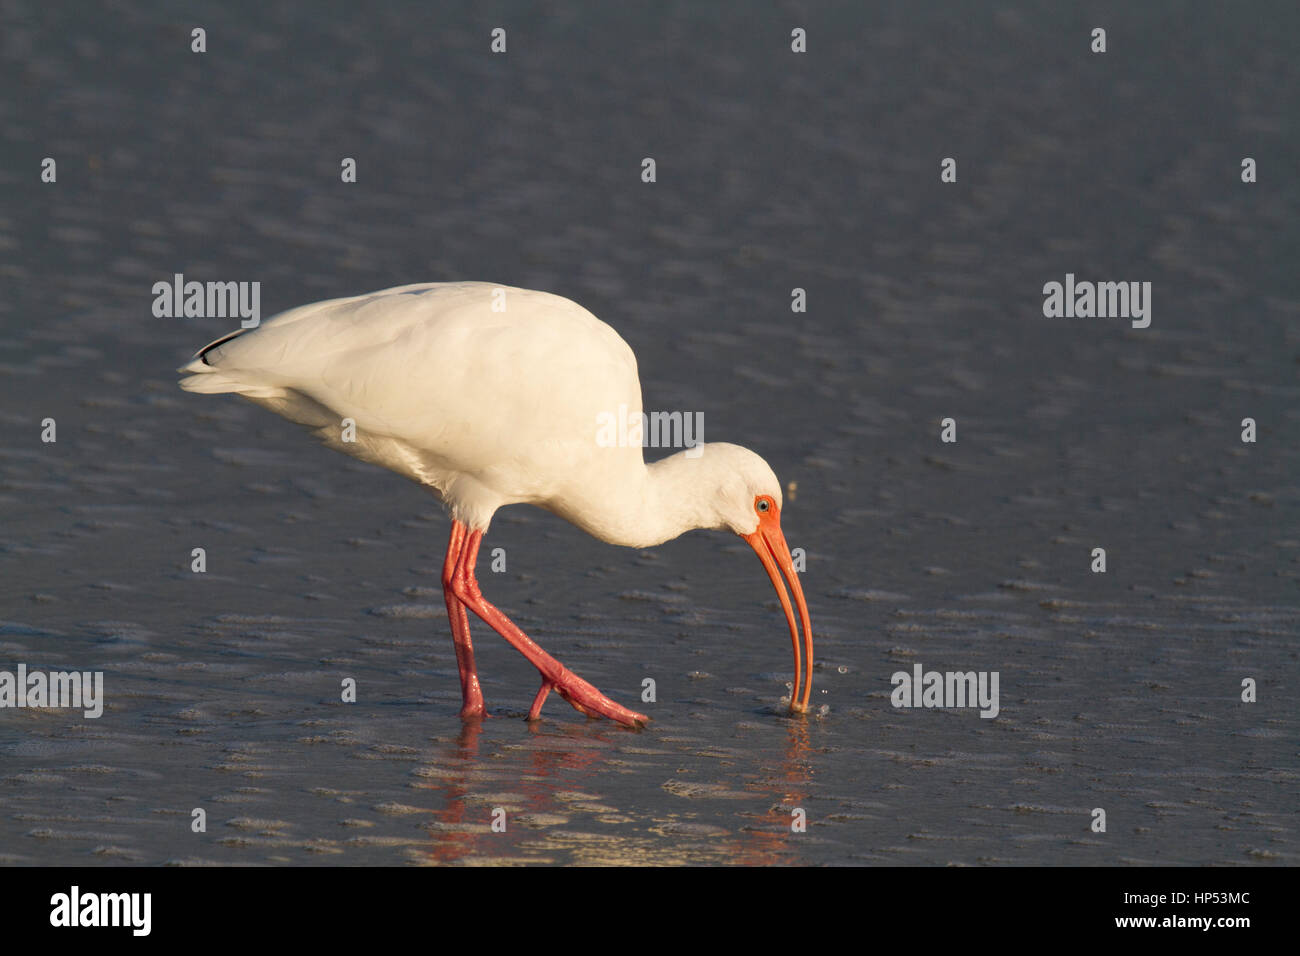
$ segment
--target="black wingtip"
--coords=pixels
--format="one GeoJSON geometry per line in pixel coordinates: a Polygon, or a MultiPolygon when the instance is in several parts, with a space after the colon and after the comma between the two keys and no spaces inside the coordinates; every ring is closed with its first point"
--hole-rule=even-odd
{"type": "Polygon", "coordinates": [[[197,352],[195,357],[201,360],[206,365],[211,365],[206,358],[206,353],[243,334],[249,330],[241,328],[210,343],[197,352]]]}

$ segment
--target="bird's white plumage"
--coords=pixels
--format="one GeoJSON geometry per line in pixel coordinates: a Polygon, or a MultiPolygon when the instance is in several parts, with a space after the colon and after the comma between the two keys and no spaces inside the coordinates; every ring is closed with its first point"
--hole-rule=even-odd
{"type": "Polygon", "coordinates": [[[582,712],[637,726],[649,719],[612,701],[552,658],[482,595],[473,571],[482,537],[497,507],[526,502],[551,510],[604,541],[636,547],[652,546],[694,528],[728,528],[742,535],[758,555],[778,594],[789,627],[797,672],[790,708],[806,712],[812,679],[812,634],[806,602],[779,520],[781,490],[770,467],[752,451],[722,442],[698,446],[646,465],[640,445],[603,440],[607,419],[641,414],[641,393],[634,354],[618,334],[579,305],[556,295],[483,283],[429,283],[308,305],[282,314],[254,330],[234,332],[210,344],[183,368],[182,388],[198,392],[234,392],[311,428],[330,446],[423,483],[448,505],[453,516],[442,583],[462,687],[462,717],[475,720],[485,714],[468,623],[468,610],[487,623],[536,666],[543,680],[528,715],[535,720],[552,688],[582,712]]]}
{"type": "Polygon", "coordinates": [[[678,454],[647,467],[640,447],[606,447],[597,442],[599,415],[642,412],[635,354],[614,330],[573,301],[548,293],[477,282],[416,284],[294,308],[206,350],[183,368],[182,388],[199,392],[235,392],[311,429],[332,447],[402,474],[432,489],[470,527],[486,528],[497,507],[527,502],[552,510],[598,537],[614,543],[647,547],[695,527],[742,527],[752,516],[751,499],[756,487],[780,500],[779,484],[763,459],[738,446],[713,443],[694,459],[678,454]],[[355,442],[342,441],[344,418],[355,421],[355,442]]]}

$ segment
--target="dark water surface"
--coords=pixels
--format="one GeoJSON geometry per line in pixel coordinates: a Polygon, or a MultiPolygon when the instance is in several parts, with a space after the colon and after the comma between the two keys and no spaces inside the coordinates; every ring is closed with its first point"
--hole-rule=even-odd
{"type": "Polygon", "coordinates": [[[550,16],[511,5],[315,5],[311,17],[268,3],[89,7],[0,2],[0,275],[0,668],[103,670],[108,701],[97,721],[63,710],[0,709],[0,863],[287,863],[1296,864],[1300,534],[1300,345],[1297,13],[1293,4],[1102,4],[892,5],[884,9],[569,6],[550,16]],[[438,581],[448,521],[419,487],[321,448],[296,427],[233,397],[182,394],[173,369],[234,321],[154,318],[152,285],[177,273],[199,280],[261,281],[262,312],[417,281],[482,279],[573,297],[618,329],[638,354],[647,409],[703,410],[707,438],[751,446],[796,488],[782,515],[791,546],[803,549],[817,645],[813,717],[782,713],[792,661],[779,608],[757,560],[734,535],[697,532],[645,553],[612,548],[533,508],[501,511],[483,547],[507,549],[507,573],[479,564],[485,594],[566,665],[654,721],[641,733],[583,718],[553,696],[539,725],[523,722],[537,673],[482,624],[474,628],[490,721],[462,729],[456,668],[438,581]],[[1065,278],[1152,282],[1152,323],[1043,317],[1042,285],[1065,278]],[[924,669],[999,672],[1001,713],[891,707],[891,674],[924,669]],[[1108,28],[1109,53],[1088,53],[1088,31],[1108,28]],[[806,26],[810,52],[790,53],[789,31],[806,26]],[[508,28],[508,53],[488,53],[494,26],[508,28]],[[958,183],[939,183],[939,160],[957,158],[958,183]],[[1259,183],[1240,183],[1241,157],[1257,159],[1259,183]],[[207,28],[208,53],[189,52],[192,26],[207,28]],[[358,159],[358,183],[338,181],[343,156],[358,159]],[[58,160],[57,184],[38,181],[45,156],[58,160]],[[793,287],[807,289],[808,313],[790,313],[793,287]],[[958,442],[939,442],[942,418],[957,419],[958,442]],[[639,182],[645,156],[657,159],[658,182],[639,182]],[[339,702],[345,677],[358,681],[358,703],[339,702]],[[207,549],[207,573],[189,571],[194,547],[207,549]],[[656,680],[658,702],[639,704],[643,679],[656,680]],[[1257,420],[1258,442],[1240,441],[1242,418],[1257,420]],[[57,420],[57,443],[40,442],[42,419],[57,420]],[[1107,549],[1107,573],[1089,571],[1095,547],[1107,549]],[[1258,682],[1258,703],[1241,702],[1242,679],[1258,682]]]}

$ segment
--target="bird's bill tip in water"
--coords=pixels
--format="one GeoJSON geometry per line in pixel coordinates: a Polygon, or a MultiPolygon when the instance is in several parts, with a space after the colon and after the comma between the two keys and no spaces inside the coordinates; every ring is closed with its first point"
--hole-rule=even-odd
{"type": "Polygon", "coordinates": [[[790,706],[792,711],[803,713],[807,711],[812,680],[813,644],[809,612],[788,545],[780,528],[779,513],[774,502],[770,508],[760,515],[759,527],[751,534],[742,536],[756,552],[776,590],[789,625],[795,660],[795,674],[790,706]],[[801,641],[794,610],[781,575],[793,594],[803,632],[801,641]]]}

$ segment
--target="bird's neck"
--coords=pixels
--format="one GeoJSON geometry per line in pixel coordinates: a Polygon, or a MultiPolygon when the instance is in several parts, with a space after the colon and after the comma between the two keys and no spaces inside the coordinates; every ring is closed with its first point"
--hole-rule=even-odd
{"type": "Polygon", "coordinates": [[[718,473],[721,463],[688,449],[650,464],[639,462],[625,470],[619,480],[603,488],[598,500],[587,500],[571,511],[562,512],[562,516],[601,540],[621,546],[641,548],[650,547],[672,539],[690,530],[723,527],[711,504],[717,488],[726,475],[718,473]]]}

